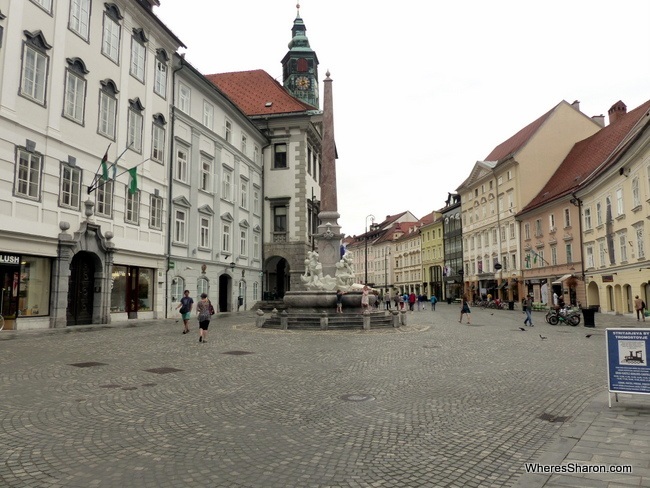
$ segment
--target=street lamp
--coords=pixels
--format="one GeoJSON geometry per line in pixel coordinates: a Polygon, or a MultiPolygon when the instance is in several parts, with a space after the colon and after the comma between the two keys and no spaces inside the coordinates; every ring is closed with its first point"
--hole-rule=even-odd
{"type": "Polygon", "coordinates": [[[371,228],[375,218],[374,215],[370,214],[370,215],[366,216],[366,220],[365,245],[365,283],[367,286],[368,282],[368,219],[370,219],[371,223],[371,228]]]}

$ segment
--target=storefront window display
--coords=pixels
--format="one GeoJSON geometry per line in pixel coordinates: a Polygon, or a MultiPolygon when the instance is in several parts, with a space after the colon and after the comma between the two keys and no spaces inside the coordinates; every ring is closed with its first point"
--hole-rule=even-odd
{"type": "Polygon", "coordinates": [[[50,289],[51,283],[51,259],[31,256],[22,256],[20,270],[20,280],[18,288],[18,313],[23,316],[44,316],[49,315],[50,289]]]}
{"type": "Polygon", "coordinates": [[[154,291],[152,287],[154,271],[153,269],[127,266],[114,265],[112,273],[111,308],[111,312],[126,312],[149,311],[153,310],[153,295],[154,291]]]}

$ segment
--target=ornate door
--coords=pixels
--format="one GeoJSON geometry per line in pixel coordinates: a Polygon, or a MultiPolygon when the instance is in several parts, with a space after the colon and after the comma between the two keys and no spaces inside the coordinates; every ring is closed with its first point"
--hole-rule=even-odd
{"type": "Polygon", "coordinates": [[[68,296],[67,319],[67,326],[73,325],[92,324],[94,292],[94,276],[95,272],[93,260],[91,254],[84,252],[79,252],[74,257],[71,263],[70,268],[71,272],[69,280],[68,296]]]}

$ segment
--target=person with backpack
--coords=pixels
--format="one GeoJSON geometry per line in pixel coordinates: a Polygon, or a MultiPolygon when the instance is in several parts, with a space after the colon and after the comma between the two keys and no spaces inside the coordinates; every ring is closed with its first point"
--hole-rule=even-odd
{"type": "Polygon", "coordinates": [[[201,298],[197,304],[197,316],[199,324],[199,342],[207,343],[207,338],[208,328],[210,323],[211,317],[214,313],[214,309],[206,293],[202,293],[201,298]]]}
{"type": "Polygon", "coordinates": [[[436,296],[434,295],[432,295],[430,299],[431,305],[432,312],[433,311],[435,311],[435,307],[437,302],[438,301],[436,296]]]}
{"type": "Polygon", "coordinates": [[[189,319],[190,319],[194,301],[190,296],[189,290],[184,290],[184,296],[180,300],[180,302],[176,308],[176,309],[180,309],[179,311],[182,317],[184,328],[182,334],[190,333],[189,324],[189,319]]]}
{"type": "Polygon", "coordinates": [[[637,319],[637,321],[640,321],[640,317],[642,317],[643,321],[645,321],[645,315],[644,311],[646,307],[646,306],[645,302],[636,295],[635,298],[634,303],[634,307],[636,311],[637,319]]]}

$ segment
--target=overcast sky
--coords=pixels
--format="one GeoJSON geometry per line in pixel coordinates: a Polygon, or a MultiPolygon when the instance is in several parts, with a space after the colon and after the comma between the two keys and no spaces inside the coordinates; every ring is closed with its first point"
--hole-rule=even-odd
{"type": "MultiPolygon", "coordinates": [[[[320,87],[328,69],[333,80],[334,119],[337,150],[338,209],[343,232],[352,235],[363,233],[370,213],[380,222],[387,215],[409,210],[419,218],[443,206],[446,199],[466,178],[477,160],[483,160],[493,148],[560,102],[579,100],[582,111],[589,116],[603,114],[619,99],[631,110],[650,98],[650,0],[492,0],[387,2],[338,0],[300,0],[300,12],[306,26],[308,39],[319,60],[320,87]]],[[[155,12],[187,47],[185,58],[204,74],[262,69],[281,82],[281,60],[287,52],[296,11],[296,0],[163,0],[155,12]]]]}

